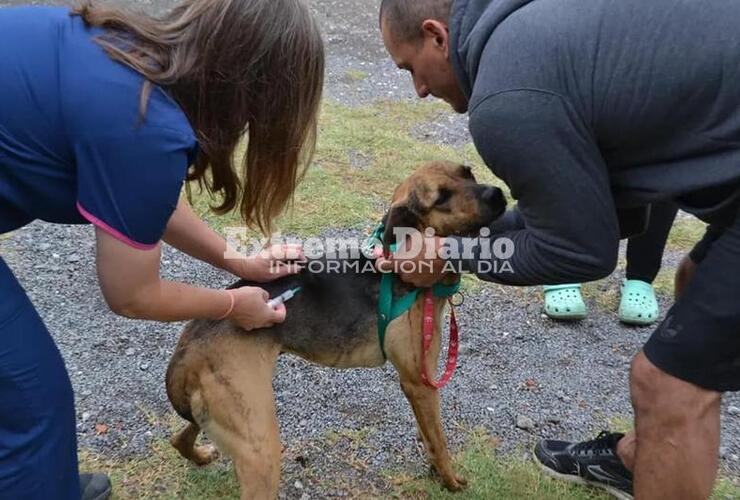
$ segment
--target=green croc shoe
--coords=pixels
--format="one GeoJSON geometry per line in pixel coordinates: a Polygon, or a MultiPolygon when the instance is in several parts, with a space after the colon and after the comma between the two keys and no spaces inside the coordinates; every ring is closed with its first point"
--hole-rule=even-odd
{"type": "Polygon", "coordinates": [[[639,280],[625,280],[622,285],[621,298],[618,314],[620,321],[628,324],[639,325],[649,325],[657,321],[659,314],[659,307],[652,284],[639,280]]]}
{"type": "Polygon", "coordinates": [[[553,319],[562,320],[576,320],[586,318],[586,307],[581,294],[581,284],[565,284],[563,285],[547,285],[543,287],[545,299],[545,311],[546,315],[553,319]]]}

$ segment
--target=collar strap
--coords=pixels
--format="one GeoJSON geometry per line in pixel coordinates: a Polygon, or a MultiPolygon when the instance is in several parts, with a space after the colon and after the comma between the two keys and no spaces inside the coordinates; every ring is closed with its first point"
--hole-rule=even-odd
{"type": "MultiPolygon", "coordinates": [[[[378,338],[383,358],[387,359],[384,344],[387,327],[392,321],[411,309],[416,300],[421,289],[415,289],[397,298],[393,296],[393,289],[398,277],[393,273],[384,273],[381,278],[377,315],[378,338]]],[[[448,298],[458,292],[461,284],[459,279],[456,283],[450,285],[436,284],[432,287],[432,293],[435,298],[448,298]]],[[[373,233],[363,247],[368,250],[367,256],[372,255],[372,250],[379,240],[381,241],[385,226],[381,224],[373,233]]],[[[390,251],[395,251],[395,245],[391,245],[390,251]]]]}

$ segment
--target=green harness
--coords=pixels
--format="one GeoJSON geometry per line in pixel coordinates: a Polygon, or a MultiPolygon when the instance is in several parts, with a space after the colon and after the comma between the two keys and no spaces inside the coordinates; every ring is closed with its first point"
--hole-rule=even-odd
{"type": "MultiPolygon", "coordinates": [[[[398,278],[395,273],[382,273],[379,294],[377,316],[378,339],[383,357],[387,360],[384,343],[387,327],[392,321],[411,309],[421,290],[417,288],[399,297],[394,297],[393,288],[398,278]]],[[[460,290],[460,280],[451,285],[437,284],[433,285],[432,291],[435,298],[449,298],[460,290]]],[[[382,237],[385,229],[382,223],[372,234],[363,246],[363,251],[369,258],[378,242],[382,242],[382,237]]],[[[390,248],[391,252],[395,251],[397,245],[393,244],[390,248]]]]}

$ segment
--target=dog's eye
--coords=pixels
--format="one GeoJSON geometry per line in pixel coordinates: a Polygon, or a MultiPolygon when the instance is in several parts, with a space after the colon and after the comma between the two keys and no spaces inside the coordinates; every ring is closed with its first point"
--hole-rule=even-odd
{"type": "Polygon", "coordinates": [[[439,192],[437,200],[435,202],[435,206],[439,206],[443,205],[449,201],[452,195],[452,191],[448,189],[441,189],[439,192]]]}

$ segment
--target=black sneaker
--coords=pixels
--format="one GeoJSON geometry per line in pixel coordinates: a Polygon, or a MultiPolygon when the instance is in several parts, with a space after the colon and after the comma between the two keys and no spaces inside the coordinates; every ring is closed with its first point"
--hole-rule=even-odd
{"type": "Polygon", "coordinates": [[[604,431],[596,439],[579,443],[551,440],[541,440],[535,448],[534,453],[537,462],[546,473],[554,477],[577,483],[593,485],[602,488],[617,498],[624,500],[631,500],[633,496],[633,479],[632,474],[624,465],[616,453],[617,442],[622,438],[623,434],[604,431]]]}
{"type": "Polygon", "coordinates": [[[107,475],[99,473],[83,473],[79,475],[81,500],[106,500],[110,497],[112,488],[111,483],[107,475]]]}

